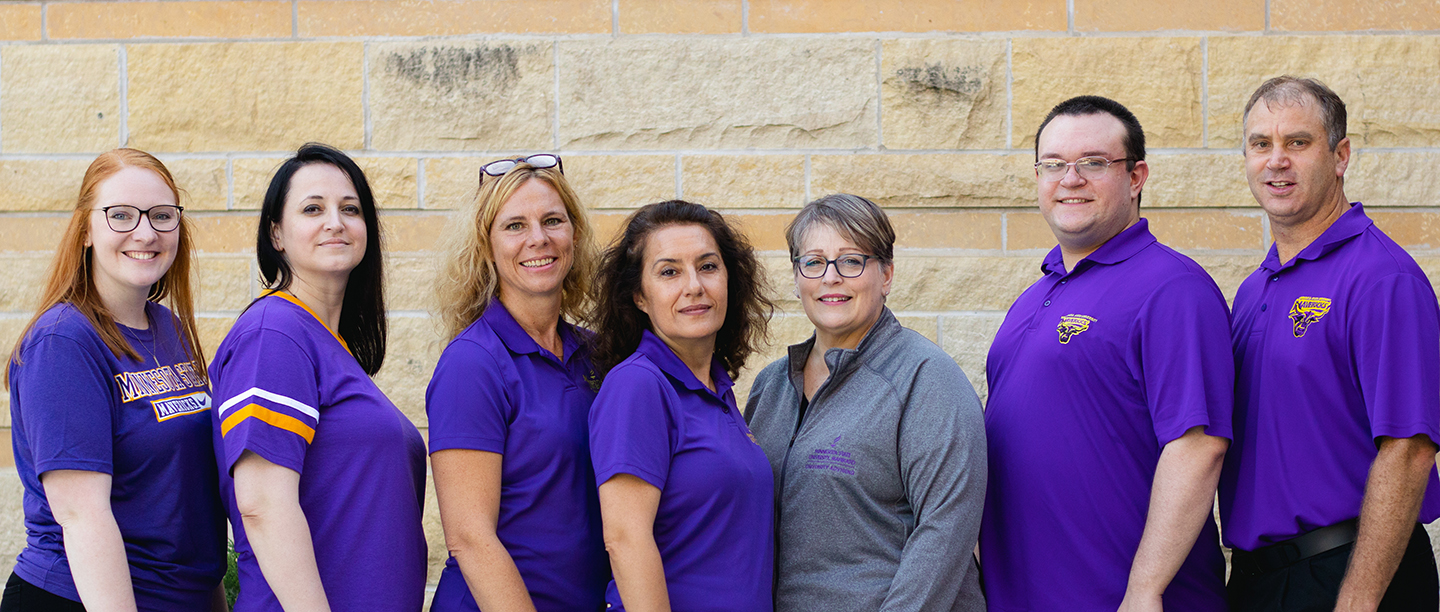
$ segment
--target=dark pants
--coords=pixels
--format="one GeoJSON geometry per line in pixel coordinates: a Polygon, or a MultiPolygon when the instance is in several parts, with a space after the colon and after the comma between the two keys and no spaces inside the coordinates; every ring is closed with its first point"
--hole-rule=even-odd
{"type": "MultiPolygon", "coordinates": [[[[1257,576],[1244,576],[1232,573],[1227,589],[1232,612],[1288,612],[1333,611],[1354,544],[1351,543],[1257,576]]],[[[1394,577],[1379,606],[1380,612],[1435,611],[1440,608],[1440,580],[1428,535],[1422,526],[1417,525],[1394,577]]]]}
{"type": "Polygon", "coordinates": [[[0,612],[84,612],[85,608],[82,604],[51,593],[31,584],[12,573],[4,588],[3,595],[0,599],[0,612]]]}

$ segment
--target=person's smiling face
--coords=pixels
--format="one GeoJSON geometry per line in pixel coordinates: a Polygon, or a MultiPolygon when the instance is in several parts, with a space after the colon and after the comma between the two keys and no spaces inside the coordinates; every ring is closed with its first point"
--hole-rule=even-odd
{"type": "MultiPolygon", "coordinates": [[[[92,275],[97,288],[102,294],[117,297],[123,293],[147,295],[151,286],[162,278],[174,261],[178,250],[180,228],[164,232],[155,231],[148,216],[140,218],[135,229],[127,232],[116,232],[110,228],[103,207],[127,205],[143,212],[155,206],[177,206],[176,196],[161,176],[150,170],[136,167],[126,167],[100,182],[96,189],[95,203],[89,218],[89,233],[85,245],[91,247],[92,275]]],[[[111,214],[124,214],[113,210],[111,214]]]]}
{"type": "Polygon", "coordinates": [[[1257,201],[1275,223],[1296,227],[1318,217],[1323,217],[1344,201],[1342,185],[1350,154],[1350,140],[1343,138],[1333,150],[1329,147],[1326,131],[1317,102],[1306,95],[1301,102],[1259,101],[1251,109],[1245,123],[1245,169],[1250,189],[1257,201]]]}
{"type": "Polygon", "coordinates": [[[499,292],[503,300],[512,297],[552,297],[559,301],[565,279],[572,267],[574,255],[574,229],[564,204],[556,190],[543,180],[532,179],[525,182],[500,208],[490,230],[492,254],[499,279],[499,292]]]}
{"type": "Polygon", "coordinates": [[[638,308],[649,316],[652,331],[672,348],[687,347],[705,353],[712,352],[716,336],[725,322],[728,294],[728,274],[717,243],[707,228],[699,225],[669,225],[656,230],[646,238],[642,256],[641,293],[633,297],[638,308]]]}
{"type": "MultiPolygon", "coordinates": [[[[807,278],[802,274],[798,262],[795,271],[796,289],[805,313],[820,334],[827,337],[829,345],[854,348],[878,319],[883,310],[893,277],[893,268],[870,256],[861,274],[853,279],[839,275],[838,265],[826,265],[820,278],[807,278]]],[[[829,224],[819,223],[807,231],[802,241],[798,259],[804,263],[809,257],[819,261],[872,255],[863,251],[829,224]]]]}
{"type": "MultiPolygon", "coordinates": [[[[1116,161],[1097,176],[1084,177],[1076,167],[1067,168],[1061,179],[1054,180],[1038,177],[1038,197],[1040,211],[1061,245],[1068,251],[1089,254],[1139,219],[1137,199],[1149,172],[1144,161],[1137,161],[1134,170],[1127,171],[1126,162],[1116,161]]],[[[1054,118],[1037,137],[1039,159],[1057,159],[1071,163],[1083,157],[1102,157],[1112,161],[1126,158],[1124,123],[1107,112],[1083,115],[1061,115],[1054,118]]]]}
{"type": "Polygon", "coordinates": [[[365,256],[367,245],[366,227],[358,195],[348,175],[337,167],[324,163],[311,163],[298,169],[291,178],[280,224],[271,228],[272,244],[286,259],[296,276],[305,279],[317,279],[328,276],[346,278],[365,256]]]}

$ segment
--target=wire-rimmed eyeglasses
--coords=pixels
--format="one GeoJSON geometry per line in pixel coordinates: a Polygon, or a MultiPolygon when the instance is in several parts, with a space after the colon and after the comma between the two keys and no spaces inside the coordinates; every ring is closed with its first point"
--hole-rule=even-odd
{"type": "Polygon", "coordinates": [[[131,205],[113,205],[98,209],[103,213],[111,230],[120,233],[130,232],[136,229],[142,216],[148,218],[151,228],[158,232],[167,232],[175,230],[180,224],[183,207],[176,205],[159,205],[143,210],[131,205]]]}
{"type": "Polygon", "coordinates": [[[1052,182],[1061,180],[1066,174],[1070,166],[1074,166],[1080,177],[1087,179],[1099,178],[1113,163],[1123,162],[1138,161],[1133,158],[1124,158],[1112,160],[1098,156],[1090,156],[1080,158],[1073,162],[1067,162],[1061,159],[1048,158],[1040,160],[1034,164],[1037,174],[1041,179],[1052,182]]]}
{"type": "Polygon", "coordinates": [[[483,165],[480,169],[480,179],[483,183],[485,176],[499,177],[504,175],[523,162],[534,168],[540,169],[556,167],[560,173],[564,174],[563,163],[558,155],[542,153],[518,158],[497,160],[483,165]]]}
{"type": "Polygon", "coordinates": [[[846,254],[832,260],[818,255],[808,255],[795,258],[793,260],[797,270],[803,277],[811,279],[818,279],[823,277],[830,266],[834,265],[837,273],[843,278],[855,278],[861,276],[865,270],[869,260],[875,258],[874,256],[859,254],[846,254]]]}

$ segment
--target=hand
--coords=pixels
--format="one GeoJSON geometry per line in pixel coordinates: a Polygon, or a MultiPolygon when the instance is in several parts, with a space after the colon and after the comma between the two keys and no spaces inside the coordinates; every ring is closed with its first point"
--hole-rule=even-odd
{"type": "Polygon", "coordinates": [[[1151,595],[1140,595],[1127,590],[1123,600],[1117,612],[1163,612],[1163,603],[1161,595],[1157,594],[1151,595]]]}

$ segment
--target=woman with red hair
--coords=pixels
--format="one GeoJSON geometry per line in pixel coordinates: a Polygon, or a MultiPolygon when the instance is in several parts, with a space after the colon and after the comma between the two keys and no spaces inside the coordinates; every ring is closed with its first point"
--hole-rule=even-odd
{"type": "Polygon", "coordinates": [[[190,282],[192,243],[173,177],[161,162],[141,150],[117,149],[100,155],[86,171],[75,210],[59,247],[36,314],[13,349],[7,373],[15,463],[24,487],[26,542],[0,600],[0,611],[137,610],[224,610],[225,523],[212,456],[209,384],[196,330],[190,282]]]}

